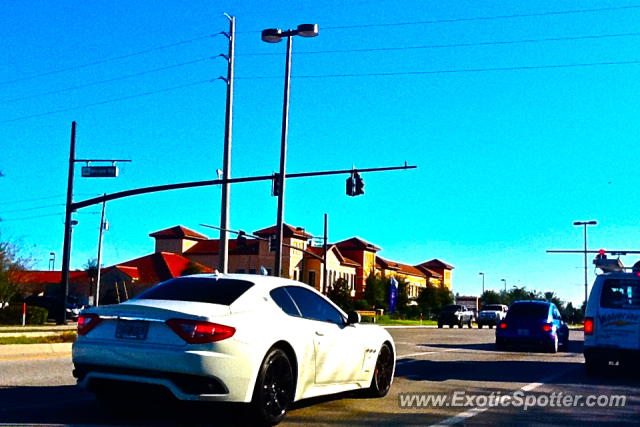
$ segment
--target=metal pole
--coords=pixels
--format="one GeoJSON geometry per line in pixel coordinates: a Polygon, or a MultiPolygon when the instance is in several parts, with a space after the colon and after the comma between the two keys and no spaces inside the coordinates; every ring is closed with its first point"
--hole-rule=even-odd
{"type": "Polygon", "coordinates": [[[70,257],[71,249],[72,227],[72,207],[74,170],[75,156],[76,130],[76,123],[74,120],[72,123],[69,160],[67,193],[65,217],[65,223],[63,249],[63,255],[61,277],[61,287],[62,295],[61,302],[62,306],[60,315],[57,319],[57,324],[66,324],[66,311],[69,282],[70,257]]]}
{"type": "Polygon", "coordinates": [[[225,274],[228,272],[228,247],[229,237],[226,230],[229,229],[229,212],[230,184],[226,181],[230,178],[231,172],[231,156],[232,134],[233,87],[234,69],[235,22],[235,17],[228,17],[230,21],[229,37],[228,64],[228,72],[226,81],[227,87],[224,149],[223,166],[223,178],[225,182],[222,186],[221,207],[219,259],[218,267],[219,271],[225,274]]]}
{"type": "Polygon", "coordinates": [[[290,75],[291,64],[292,36],[287,36],[287,43],[284,90],[282,128],[281,145],[279,179],[277,183],[278,187],[277,227],[275,255],[274,270],[273,274],[277,277],[281,276],[282,270],[282,254],[283,232],[284,221],[285,185],[287,140],[289,103],[290,75]]]}
{"type": "Polygon", "coordinates": [[[103,201],[101,217],[99,235],[98,249],[97,260],[97,270],[96,289],[95,300],[94,302],[96,307],[99,306],[100,287],[101,279],[101,267],[102,253],[103,233],[105,226],[105,217],[106,201],[103,201]]]}
{"type": "Polygon", "coordinates": [[[585,304],[585,308],[588,297],[587,293],[588,285],[588,270],[587,249],[587,225],[586,221],[583,225],[584,227],[584,272],[585,294],[585,299],[584,297],[585,304]]]}
{"type": "Polygon", "coordinates": [[[324,233],[323,256],[323,271],[322,288],[322,292],[326,294],[328,292],[327,285],[327,261],[328,255],[327,257],[328,249],[328,215],[326,212],[324,215],[324,233]]]}

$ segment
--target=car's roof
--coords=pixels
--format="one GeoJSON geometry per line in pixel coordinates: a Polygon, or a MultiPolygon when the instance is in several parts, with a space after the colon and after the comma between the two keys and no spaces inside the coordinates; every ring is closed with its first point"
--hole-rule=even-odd
{"type": "MultiPolygon", "coordinates": [[[[242,280],[251,282],[260,287],[268,290],[276,287],[285,286],[305,286],[305,284],[294,280],[278,277],[253,274],[246,274],[232,273],[228,274],[216,273],[211,274],[196,274],[187,276],[183,276],[180,278],[207,278],[215,280],[222,279],[242,280]]],[[[307,285],[307,287],[313,288],[312,287],[307,285]]]]}
{"type": "Polygon", "coordinates": [[[540,304],[549,305],[553,303],[548,301],[532,300],[519,300],[521,301],[516,301],[512,303],[515,304],[540,304]]]}

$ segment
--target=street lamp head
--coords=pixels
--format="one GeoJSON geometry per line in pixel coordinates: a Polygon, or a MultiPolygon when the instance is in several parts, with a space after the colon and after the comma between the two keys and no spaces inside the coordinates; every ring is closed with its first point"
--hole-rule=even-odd
{"type": "Polygon", "coordinates": [[[266,29],[262,31],[262,41],[270,43],[277,43],[281,41],[282,37],[282,31],[283,30],[275,28],[277,29],[266,29]]]}
{"type": "Polygon", "coordinates": [[[479,275],[483,275],[484,277],[484,273],[483,272],[479,272],[479,275]]]}
{"type": "Polygon", "coordinates": [[[303,37],[314,37],[318,36],[319,32],[318,25],[316,24],[302,24],[297,26],[297,34],[303,37]]]}
{"type": "Polygon", "coordinates": [[[575,221],[574,220],[573,225],[577,226],[588,225],[597,225],[597,221],[593,220],[589,221],[575,221]]]}

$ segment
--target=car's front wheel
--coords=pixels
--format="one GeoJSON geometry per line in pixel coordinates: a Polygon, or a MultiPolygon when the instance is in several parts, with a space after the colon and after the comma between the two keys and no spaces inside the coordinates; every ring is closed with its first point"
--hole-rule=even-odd
{"type": "Polygon", "coordinates": [[[253,396],[252,404],[255,416],[260,423],[265,423],[269,425],[274,425],[280,422],[284,416],[289,406],[293,401],[295,389],[295,379],[291,363],[287,355],[282,349],[275,348],[271,349],[263,361],[259,371],[253,396]]]}
{"type": "Polygon", "coordinates": [[[368,394],[373,397],[381,397],[386,396],[390,389],[393,377],[394,363],[395,363],[392,349],[388,343],[384,343],[379,352],[370,388],[368,390],[368,394]]]}

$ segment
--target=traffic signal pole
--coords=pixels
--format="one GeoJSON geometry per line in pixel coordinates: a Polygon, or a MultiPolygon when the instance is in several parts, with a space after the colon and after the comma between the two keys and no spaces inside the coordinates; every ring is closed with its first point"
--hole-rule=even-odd
{"type": "Polygon", "coordinates": [[[72,229],[72,205],[74,177],[75,154],[76,136],[76,122],[72,121],[70,148],[68,171],[67,196],[66,200],[65,221],[61,278],[61,299],[62,306],[60,315],[55,317],[58,324],[66,324],[66,311],[69,280],[69,275],[72,229]]]}

